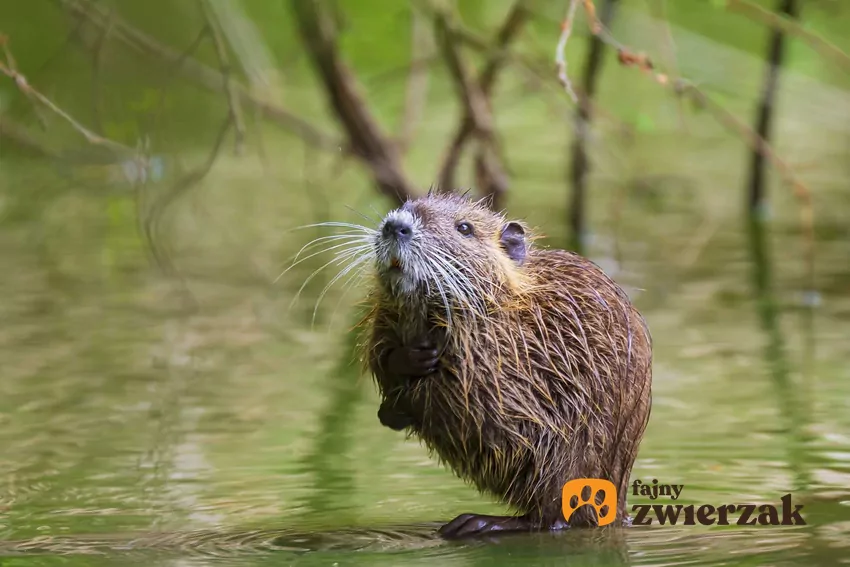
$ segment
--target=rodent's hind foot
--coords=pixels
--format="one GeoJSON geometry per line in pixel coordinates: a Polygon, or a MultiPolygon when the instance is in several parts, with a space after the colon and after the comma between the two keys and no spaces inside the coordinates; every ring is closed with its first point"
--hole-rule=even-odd
{"type": "Polygon", "coordinates": [[[439,535],[447,539],[455,539],[490,534],[497,532],[516,532],[563,529],[569,526],[564,522],[559,522],[552,526],[542,526],[532,521],[526,516],[499,516],[483,515],[467,513],[459,516],[439,529],[439,535]]]}

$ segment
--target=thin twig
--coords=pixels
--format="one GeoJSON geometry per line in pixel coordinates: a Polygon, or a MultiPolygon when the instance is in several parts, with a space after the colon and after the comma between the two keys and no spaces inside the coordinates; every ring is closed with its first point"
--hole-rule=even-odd
{"type": "Polygon", "coordinates": [[[0,35],[0,41],[5,55],[6,63],[0,62],[0,73],[4,74],[13,80],[20,91],[31,100],[38,102],[59,116],[69,124],[78,132],[85,137],[89,143],[106,147],[120,154],[132,155],[136,152],[131,148],[95,133],[81,124],[47,97],[31,86],[24,75],[17,70],[15,61],[8,44],[8,38],[0,35]]]}
{"type": "MultiPolygon", "coordinates": [[[[667,0],[649,0],[650,8],[653,17],[663,29],[663,52],[665,61],[664,64],[668,73],[674,76],[679,76],[678,66],[676,62],[676,48],[667,11],[667,0]]],[[[677,109],[680,125],[684,131],[688,128],[685,118],[685,111],[682,99],[676,98],[677,109]]]]}
{"type": "MultiPolygon", "coordinates": [[[[550,89],[550,93],[559,95],[563,94],[563,88],[560,84],[551,82],[551,60],[544,56],[531,56],[506,49],[502,49],[498,51],[500,62],[513,65],[526,74],[538,87],[550,89]]],[[[453,31],[456,37],[469,47],[486,56],[495,55],[489,42],[473,31],[456,22],[453,31]]],[[[584,105],[597,116],[605,117],[607,121],[615,124],[618,129],[627,130],[631,127],[604,107],[596,104],[586,98],[580,88],[575,91],[579,98],[579,103],[584,105]]],[[[526,15],[549,22],[551,20],[532,10],[526,3],[524,10],[526,15]]],[[[563,97],[557,96],[555,100],[562,101],[563,97]]],[[[485,93],[489,92],[484,88],[485,93]]]]}
{"type": "MultiPolygon", "coordinates": [[[[318,129],[308,121],[280,105],[257,96],[241,83],[234,82],[234,88],[242,104],[252,104],[257,106],[264,116],[280,126],[297,134],[309,144],[327,150],[337,152],[344,146],[340,141],[318,129]]],[[[117,39],[136,52],[168,62],[180,61],[182,54],[172,48],[162,44],[150,36],[129,25],[118,18],[114,16],[113,29],[109,39],[117,39]]],[[[179,69],[182,74],[200,86],[213,92],[224,93],[222,73],[190,57],[186,57],[179,69]]],[[[100,29],[106,26],[106,17],[101,9],[95,4],[86,0],[52,0],[76,16],[84,18],[100,29]]]]}
{"type": "Polygon", "coordinates": [[[668,74],[658,72],[649,56],[643,53],[635,52],[616,41],[596,18],[592,0],[583,0],[587,12],[592,34],[597,35],[607,43],[616,47],[618,52],[618,60],[623,66],[636,68],[660,85],[670,88],[679,96],[688,96],[699,105],[710,113],[714,119],[727,129],[745,141],[749,147],[769,161],[787,184],[791,186],[795,198],[799,201],[802,229],[804,233],[804,258],[808,280],[814,286],[814,215],[811,190],[797,177],[793,170],[774,150],[765,138],[757,133],[727,110],[715,102],[697,87],[684,79],[678,78],[672,80],[668,74]]]}
{"type": "Polygon", "coordinates": [[[571,0],[561,27],[561,33],[556,48],[555,62],[559,80],[574,102],[578,102],[578,98],[573,88],[567,72],[567,62],[565,54],[566,46],[571,34],[575,17],[580,0],[571,0]]]}
{"type": "Polygon", "coordinates": [[[478,82],[473,78],[459,52],[457,43],[451,31],[451,27],[448,22],[448,16],[444,13],[437,13],[435,20],[437,31],[440,39],[439,44],[459,97],[461,98],[465,112],[472,122],[473,133],[480,136],[487,136],[492,130],[492,117],[488,102],[483,93],[478,82]]]}
{"type": "Polygon", "coordinates": [[[368,108],[360,92],[360,88],[349,68],[342,62],[332,19],[320,0],[291,0],[291,6],[297,22],[300,36],[324,85],[329,102],[346,131],[351,151],[370,168],[374,181],[381,193],[401,203],[418,193],[405,174],[396,148],[387,138],[368,108]]]}
{"type": "MultiPolygon", "coordinates": [[[[486,52],[486,59],[475,83],[489,109],[489,101],[497,79],[506,61],[510,58],[509,45],[519,33],[528,17],[527,4],[526,0],[517,0],[512,6],[497,32],[492,46],[481,40],[475,46],[486,52]]],[[[454,177],[466,143],[480,128],[481,123],[476,124],[475,117],[470,114],[470,110],[465,104],[463,117],[446,150],[438,176],[438,186],[446,190],[451,190],[454,186],[454,177]]],[[[464,43],[470,43],[471,35],[456,22],[445,20],[454,41],[459,39],[464,43]]],[[[501,164],[505,161],[495,136],[491,133],[492,150],[498,153],[501,164]]],[[[431,6],[427,7],[434,18],[439,17],[440,11],[431,6]]]]}
{"type": "Polygon", "coordinates": [[[235,154],[240,155],[244,152],[245,132],[245,126],[242,113],[240,99],[236,91],[232,75],[232,70],[221,28],[220,23],[208,4],[209,0],[199,0],[214,44],[222,76],[223,88],[226,94],[229,110],[232,117],[235,134],[235,154]]]}
{"type": "MultiPolygon", "coordinates": [[[[480,82],[473,77],[459,51],[459,43],[453,35],[448,14],[438,11],[435,15],[435,23],[440,47],[464,109],[464,122],[471,122],[472,134],[478,140],[478,149],[475,165],[476,184],[481,192],[488,197],[490,206],[497,210],[501,209],[501,201],[508,188],[508,180],[495,154],[495,144],[493,136],[493,118],[489,101],[482,91],[480,82]]],[[[440,183],[443,189],[452,189],[449,179],[441,178],[440,183]]],[[[448,163],[456,163],[460,152],[458,147],[456,154],[448,163]]]]}
{"type": "Polygon", "coordinates": [[[697,87],[681,79],[672,81],[664,76],[655,80],[663,86],[671,86],[679,96],[688,96],[714,117],[716,121],[743,140],[749,148],[762,154],[779,174],[785,183],[791,187],[794,196],[800,204],[801,223],[804,236],[804,261],[809,282],[814,283],[814,262],[815,252],[814,217],[812,193],[809,187],[799,179],[791,166],[777,154],[771,145],[760,135],[722,106],[711,99],[697,87]]]}
{"type": "Polygon", "coordinates": [[[801,24],[786,16],[770,11],[747,0],[726,0],[726,9],[732,12],[737,13],[781,31],[789,35],[800,39],[807,43],[810,47],[825,57],[829,58],[846,70],[850,71],[850,54],[842,50],[837,46],[818,35],[808,30],[801,24]]]}
{"type": "Polygon", "coordinates": [[[159,90],[159,97],[155,112],[151,121],[153,131],[158,131],[162,118],[165,114],[166,100],[166,95],[169,88],[177,78],[177,72],[181,69],[183,64],[198,48],[204,39],[209,35],[210,31],[208,26],[204,25],[195,38],[186,49],[181,52],[178,58],[171,63],[159,90]]]}
{"type": "Polygon", "coordinates": [[[489,207],[493,210],[498,211],[502,209],[505,196],[509,187],[509,179],[494,151],[493,145],[490,140],[479,140],[474,165],[474,170],[477,187],[483,192],[489,207]]]}
{"type": "Polygon", "coordinates": [[[429,29],[420,13],[415,10],[411,10],[412,23],[411,28],[411,64],[407,83],[404,110],[398,144],[400,152],[405,152],[409,149],[415,134],[416,128],[427,100],[430,67],[429,69],[428,61],[434,52],[429,29]]]}
{"type": "MultiPolygon", "coordinates": [[[[571,33],[579,1],[583,4],[586,14],[591,34],[597,37],[602,41],[616,49],[621,63],[639,67],[643,70],[651,72],[654,68],[650,59],[644,53],[636,53],[616,40],[598,18],[593,0],[570,0],[565,17],[561,25],[561,33],[556,48],[556,67],[559,81],[574,101],[577,102],[577,97],[566,72],[567,68],[565,53],[566,45],[571,33]]],[[[657,80],[666,79],[668,76],[656,73],[657,80]]]]}

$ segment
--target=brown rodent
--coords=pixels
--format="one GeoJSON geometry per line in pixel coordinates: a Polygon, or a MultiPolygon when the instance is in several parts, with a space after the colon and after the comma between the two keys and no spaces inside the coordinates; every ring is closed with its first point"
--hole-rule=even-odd
{"type": "MultiPolygon", "coordinates": [[[[462,515],[441,528],[442,535],[453,537],[504,530],[546,530],[566,527],[561,506],[562,485],[574,478],[609,479],[618,489],[617,518],[627,522],[626,497],[629,476],[649,417],[651,405],[651,339],[647,326],[623,290],[593,263],[571,252],[535,248],[525,227],[489,210],[482,204],[454,194],[429,194],[387,214],[374,236],[376,280],[368,298],[371,310],[364,322],[363,360],[375,376],[383,401],[378,415],[383,424],[397,430],[408,429],[461,478],[520,512],[519,516],[462,515]]],[[[597,525],[597,516],[590,506],[582,506],[571,516],[569,525],[597,525]]]]}

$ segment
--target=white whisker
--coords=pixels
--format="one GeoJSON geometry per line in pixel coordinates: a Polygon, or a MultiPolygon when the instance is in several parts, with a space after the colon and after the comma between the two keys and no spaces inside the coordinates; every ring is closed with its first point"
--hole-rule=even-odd
{"type": "Polygon", "coordinates": [[[327,267],[333,264],[343,262],[367,250],[372,248],[368,246],[361,246],[355,248],[338,252],[334,258],[316,270],[309,276],[298,290],[290,304],[290,309],[296,303],[304,289],[315,276],[327,267]]]}
{"type": "Polygon", "coordinates": [[[328,328],[329,332],[333,328],[333,324],[339,311],[339,309],[343,301],[355,286],[355,283],[360,282],[362,283],[364,276],[371,266],[367,263],[360,266],[351,277],[349,277],[342,287],[342,293],[340,298],[336,303],[328,323],[328,328]]]}
{"type": "Polygon", "coordinates": [[[374,238],[368,235],[360,234],[354,231],[347,231],[343,233],[320,237],[310,241],[301,248],[298,253],[293,256],[293,261],[297,260],[298,258],[304,251],[317,245],[321,242],[348,239],[362,241],[370,241],[374,238]]]}
{"type": "MultiPolygon", "coordinates": [[[[348,241],[340,244],[336,244],[327,248],[320,250],[302,258],[294,263],[286,269],[275,279],[273,283],[277,283],[283,276],[296,266],[309,259],[321,254],[358,243],[362,241],[356,241],[348,242],[348,241]]],[[[358,245],[355,249],[360,249],[371,248],[370,240],[358,245]]]]}
{"type": "Polygon", "coordinates": [[[345,205],[346,208],[370,222],[376,224],[376,225],[380,223],[379,218],[373,218],[347,205],[345,205]]]}
{"type": "Polygon", "coordinates": [[[314,325],[320,303],[330,288],[340,279],[349,273],[354,269],[368,261],[372,258],[371,254],[364,254],[358,258],[357,257],[342,270],[324,287],[319,296],[314,307],[311,326],[314,325]]]}
{"type": "Polygon", "coordinates": [[[329,222],[314,223],[293,228],[292,230],[299,230],[318,227],[326,227],[347,228],[361,231],[367,234],[377,234],[377,229],[351,223],[328,221],[329,222]]]}

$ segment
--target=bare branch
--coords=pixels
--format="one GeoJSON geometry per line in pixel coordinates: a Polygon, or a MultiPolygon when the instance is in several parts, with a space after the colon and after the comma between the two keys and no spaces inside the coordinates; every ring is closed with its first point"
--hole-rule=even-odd
{"type": "Polygon", "coordinates": [[[429,27],[425,24],[425,20],[417,10],[411,10],[412,25],[411,34],[411,65],[407,84],[404,110],[398,144],[400,151],[405,152],[409,147],[414,137],[416,128],[427,100],[429,77],[429,60],[432,56],[433,46],[431,40],[429,27]]]}
{"type": "MultiPolygon", "coordinates": [[[[679,76],[678,67],[676,61],[676,48],[667,11],[666,0],[650,0],[650,8],[652,15],[663,29],[663,45],[664,65],[667,72],[675,76],[679,76]]],[[[686,130],[685,111],[681,99],[677,99],[677,110],[681,127],[686,130]]]]}
{"type": "Polygon", "coordinates": [[[825,57],[830,58],[846,70],[850,70],[850,55],[834,44],[806,29],[799,23],[787,17],[768,10],[747,0],[726,0],[726,8],[733,12],[741,14],[753,20],[758,21],[775,29],[780,30],[788,35],[798,38],[808,43],[810,47],[825,57]]]}
{"type": "Polygon", "coordinates": [[[186,49],[182,51],[177,59],[169,64],[169,70],[160,87],[158,104],[152,118],[153,130],[156,131],[165,112],[166,96],[167,90],[176,79],[176,74],[181,68],[185,60],[195,52],[210,32],[209,27],[204,25],[195,38],[186,49]]]}
{"type": "Polygon", "coordinates": [[[214,44],[222,75],[223,87],[226,94],[230,113],[235,131],[235,151],[238,156],[244,152],[245,126],[239,97],[236,91],[226,46],[217,16],[213,14],[207,0],[200,0],[202,10],[214,44]]]}
{"type": "Polygon", "coordinates": [[[636,68],[660,85],[670,88],[679,96],[688,96],[699,105],[711,113],[715,120],[731,132],[743,139],[752,150],[767,159],[791,188],[800,205],[800,211],[806,249],[805,258],[809,282],[814,282],[814,216],[811,191],[796,175],[793,170],[774,150],[767,140],[709,97],[693,84],[681,78],[673,80],[666,74],[656,71],[653,62],[646,54],[635,52],[615,40],[596,17],[592,0],[583,0],[588,17],[592,33],[608,44],[617,48],[619,62],[624,66],[636,68]]]}
{"type": "Polygon", "coordinates": [[[492,118],[488,102],[480,87],[480,83],[474,79],[462,59],[445,13],[437,13],[435,20],[439,38],[440,47],[459,96],[462,101],[466,116],[471,120],[473,133],[486,137],[492,131],[492,118]]]}
{"type": "Polygon", "coordinates": [[[768,141],[722,106],[715,102],[696,86],[682,79],[672,81],[665,75],[653,74],[659,85],[672,87],[677,95],[689,97],[714,117],[716,121],[729,131],[742,139],[749,148],[763,156],[780,175],[784,182],[791,187],[794,196],[800,204],[800,213],[805,245],[804,261],[806,265],[807,276],[810,282],[814,282],[814,248],[815,244],[813,203],[811,190],[796,174],[791,166],[777,154],[768,141]]]}
{"type": "Polygon", "coordinates": [[[475,174],[476,184],[487,198],[490,208],[497,211],[502,209],[504,198],[509,188],[509,179],[491,145],[482,140],[479,144],[475,159],[475,174]]]}
{"type": "Polygon", "coordinates": [[[44,95],[31,86],[24,75],[18,72],[14,58],[8,45],[8,38],[0,35],[0,41],[5,55],[6,63],[0,62],[0,72],[13,80],[20,91],[31,100],[41,104],[60,117],[86,138],[89,143],[105,147],[119,154],[132,155],[136,153],[134,149],[97,134],[88,129],[44,95]]]}
{"type": "MultiPolygon", "coordinates": [[[[440,46],[464,109],[464,116],[462,124],[468,122],[471,132],[478,140],[479,147],[475,162],[476,181],[479,188],[484,194],[490,196],[490,205],[495,208],[500,208],[501,200],[508,187],[508,180],[494,153],[495,147],[493,132],[493,119],[489,103],[480,86],[480,82],[475,80],[463,60],[446,13],[438,12],[434,15],[440,46]]],[[[453,190],[453,175],[463,146],[453,144],[444,162],[450,166],[442,171],[439,180],[439,186],[444,190],[453,190]]]]}
{"type": "MultiPolygon", "coordinates": [[[[525,73],[539,88],[550,88],[553,94],[560,94],[564,92],[562,87],[551,81],[551,60],[546,57],[536,57],[514,52],[508,49],[503,49],[498,52],[500,56],[499,59],[506,64],[512,64],[525,73]]],[[[465,46],[485,55],[494,55],[489,42],[475,32],[455,21],[453,31],[456,38],[462,41],[465,46]]],[[[608,121],[615,124],[622,130],[627,130],[631,127],[618,117],[601,106],[595,104],[585,96],[579,88],[576,92],[581,104],[598,116],[603,116],[608,121]]],[[[526,7],[524,13],[537,18],[543,19],[545,17],[526,7]]],[[[556,100],[564,100],[559,95],[556,100]]],[[[544,19],[548,22],[549,18],[544,19]]]]}
{"type": "Polygon", "coordinates": [[[565,54],[565,49],[572,31],[573,24],[578,6],[581,0],[570,0],[566,15],[561,27],[561,33],[556,48],[555,62],[559,80],[574,102],[578,102],[577,96],[571,84],[567,71],[567,62],[565,54]]]}
{"type": "MultiPolygon", "coordinates": [[[[510,54],[507,48],[519,33],[528,17],[526,0],[516,0],[512,6],[496,34],[494,45],[489,47],[485,42],[474,37],[454,22],[450,22],[444,17],[444,24],[452,36],[453,41],[459,39],[465,43],[472,43],[476,47],[486,51],[487,58],[476,81],[467,78],[466,83],[473,84],[480,94],[489,115],[491,110],[489,100],[499,74],[510,54]]],[[[478,105],[474,107],[465,104],[464,115],[444,154],[443,162],[438,175],[439,186],[449,191],[454,185],[454,177],[466,143],[477,132],[490,131],[492,118],[484,120],[479,115],[477,123],[474,113],[478,105]]],[[[435,18],[441,18],[440,11],[428,7],[435,18]]],[[[496,151],[498,146],[491,132],[492,151],[496,151]]],[[[493,179],[500,179],[505,174],[498,175],[493,171],[493,179]]],[[[484,160],[478,159],[478,163],[491,163],[495,160],[484,160]]],[[[454,44],[451,49],[456,50],[454,44]]]]}
{"type": "Polygon", "coordinates": [[[478,79],[481,90],[485,96],[490,97],[499,74],[508,56],[508,47],[520,32],[528,18],[527,0],[516,0],[512,6],[496,34],[496,39],[478,79]]]}
{"type": "MultiPolygon", "coordinates": [[[[323,132],[291,111],[277,104],[256,96],[240,83],[234,81],[234,89],[242,104],[256,105],[265,117],[275,122],[280,126],[297,134],[309,144],[329,151],[338,152],[342,145],[340,141],[323,132]]],[[[114,16],[113,21],[113,31],[110,35],[138,53],[168,62],[179,61],[183,54],[161,43],[114,16]]],[[[211,68],[190,57],[186,57],[179,69],[183,75],[209,91],[220,93],[224,93],[222,73],[211,68]]],[[[67,9],[74,16],[83,18],[102,30],[107,24],[107,18],[98,6],[87,0],[52,0],[67,9]]]]}
{"type": "Polygon", "coordinates": [[[323,83],[330,103],[335,113],[345,128],[352,152],[363,160],[370,169],[375,182],[381,192],[399,202],[412,198],[417,192],[404,173],[395,147],[387,140],[359,92],[360,88],[350,70],[341,60],[332,19],[319,0],[290,0],[298,25],[298,30],[323,83]]]}

